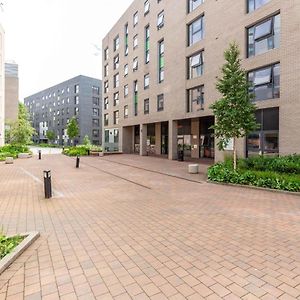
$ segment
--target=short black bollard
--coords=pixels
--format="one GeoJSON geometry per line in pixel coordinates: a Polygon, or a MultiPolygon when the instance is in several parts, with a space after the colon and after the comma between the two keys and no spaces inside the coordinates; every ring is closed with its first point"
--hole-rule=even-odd
{"type": "Polygon", "coordinates": [[[48,199],[52,197],[52,193],[51,176],[51,172],[50,170],[46,170],[42,173],[44,173],[44,186],[45,198],[48,199]]]}
{"type": "Polygon", "coordinates": [[[79,156],[77,156],[76,161],[76,168],[79,168],[80,159],[79,156]]]}
{"type": "Polygon", "coordinates": [[[39,160],[41,160],[41,150],[39,150],[38,153],[39,160]]]}

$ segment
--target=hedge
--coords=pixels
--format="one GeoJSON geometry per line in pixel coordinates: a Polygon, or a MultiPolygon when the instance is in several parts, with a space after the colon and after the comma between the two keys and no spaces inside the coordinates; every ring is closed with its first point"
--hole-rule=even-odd
{"type": "Polygon", "coordinates": [[[248,185],[252,186],[268,188],[272,189],[289,191],[294,192],[300,192],[300,176],[297,174],[287,174],[279,173],[271,171],[263,171],[239,169],[235,172],[233,169],[227,162],[223,163],[218,163],[208,169],[208,179],[212,181],[235,184],[248,185]]]}

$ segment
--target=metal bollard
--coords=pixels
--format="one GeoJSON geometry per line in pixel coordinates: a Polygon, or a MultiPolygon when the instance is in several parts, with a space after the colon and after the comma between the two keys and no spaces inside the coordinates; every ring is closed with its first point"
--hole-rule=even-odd
{"type": "Polygon", "coordinates": [[[45,198],[48,199],[52,197],[52,193],[51,176],[51,172],[50,170],[46,170],[42,173],[44,173],[44,186],[45,198]]]}
{"type": "Polygon", "coordinates": [[[38,153],[39,160],[41,160],[41,150],[39,150],[38,153]]]}
{"type": "Polygon", "coordinates": [[[80,159],[79,156],[77,156],[76,161],[76,168],[79,168],[80,159]]]}

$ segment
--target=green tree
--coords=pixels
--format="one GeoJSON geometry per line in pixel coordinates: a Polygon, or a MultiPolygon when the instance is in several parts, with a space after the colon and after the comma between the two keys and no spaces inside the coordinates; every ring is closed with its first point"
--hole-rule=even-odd
{"type": "MultiPolygon", "coordinates": [[[[73,117],[70,121],[67,127],[67,131],[68,137],[72,140],[79,135],[79,127],[77,121],[75,117],[73,117]]],[[[74,141],[73,142],[74,144],[74,141]]]]}
{"type": "Polygon", "coordinates": [[[32,137],[36,133],[35,129],[31,126],[27,109],[24,104],[20,103],[19,102],[18,111],[18,117],[17,121],[12,124],[9,135],[10,135],[11,144],[20,144],[24,145],[29,144],[31,143],[32,137]]]}
{"type": "Polygon", "coordinates": [[[229,48],[223,53],[226,61],[222,68],[222,78],[218,79],[216,86],[217,90],[222,94],[222,98],[217,101],[210,107],[213,111],[217,121],[213,127],[215,133],[215,137],[218,138],[218,146],[219,150],[223,150],[228,144],[230,140],[233,140],[233,152],[234,170],[236,170],[237,164],[236,140],[246,136],[257,128],[255,113],[256,107],[252,102],[253,96],[249,92],[250,85],[248,82],[245,70],[241,66],[240,51],[238,46],[236,43],[232,43],[229,48]]]}
{"type": "Polygon", "coordinates": [[[90,146],[91,144],[91,142],[88,135],[85,135],[83,142],[84,145],[86,146],[90,146]]]}
{"type": "Polygon", "coordinates": [[[53,142],[55,138],[55,134],[52,130],[48,130],[46,134],[46,135],[48,139],[48,140],[53,142]]]}

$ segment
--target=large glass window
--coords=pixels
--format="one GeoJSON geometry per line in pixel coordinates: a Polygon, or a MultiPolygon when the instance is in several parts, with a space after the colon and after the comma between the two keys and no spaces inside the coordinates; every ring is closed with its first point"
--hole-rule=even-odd
{"type": "Polygon", "coordinates": [[[119,111],[117,110],[118,111],[114,111],[113,115],[113,119],[114,125],[117,125],[119,122],[119,111]]]}
{"type": "Polygon", "coordinates": [[[196,78],[202,75],[203,75],[204,63],[204,51],[198,52],[200,53],[195,54],[188,58],[188,77],[189,79],[196,78]]]}
{"type": "Polygon", "coordinates": [[[145,28],[145,62],[146,64],[149,63],[150,59],[150,27],[148,24],[145,28]]]}
{"type": "Polygon", "coordinates": [[[276,98],[280,98],[280,64],[276,64],[271,66],[270,66],[251,71],[248,74],[248,79],[252,86],[250,89],[250,93],[253,93],[254,97],[254,101],[264,100],[276,98]]]}
{"type": "Polygon", "coordinates": [[[257,131],[253,132],[248,136],[247,141],[247,156],[255,155],[260,154],[273,154],[279,152],[279,108],[271,108],[269,109],[264,109],[256,111],[256,120],[260,127],[257,131]]]}
{"type": "Polygon", "coordinates": [[[134,115],[137,116],[138,114],[138,81],[136,81],[138,80],[134,81],[133,87],[134,91],[134,115]]]}
{"type": "Polygon", "coordinates": [[[204,109],[204,86],[199,86],[188,90],[187,95],[187,112],[196,112],[204,109]]]}
{"type": "Polygon", "coordinates": [[[188,26],[189,36],[189,43],[188,45],[190,46],[198,42],[203,39],[204,33],[204,16],[201,16],[201,17],[197,19],[188,26]]]}
{"type": "Polygon", "coordinates": [[[160,84],[163,80],[164,82],[164,63],[165,65],[164,58],[164,40],[163,40],[158,43],[158,56],[159,54],[158,61],[159,64],[158,69],[158,80],[160,84]]]}
{"type": "Polygon", "coordinates": [[[117,51],[119,48],[120,40],[118,35],[114,40],[114,51],[117,51]]]}
{"type": "Polygon", "coordinates": [[[157,98],[157,111],[163,111],[164,109],[164,95],[162,94],[160,95],[158,95],[157,98]]]}
{"type": "Polygon", "coordinates": [[[259,8],[269,2],[271,0],[247,0],[248,8],[248,12],[251,12],[259,8]]]}
{"type": "Polygon", "coordinates": [[[191,12],[194,10],[203,3],[204,3],[204,0],[188,0],[188,11],[191,12]]]}
{"type": "Polygon", "coordinates": [[[272,49],[279,47],[280,37],[280,14],[272,17],[248,29],[248,57],[250,57],[264,53],[272,49]]]}
{"type": "Polygon", "coordinates": [[[149,99],[145,99],[144,102],[144,114],[149,114],[149,108],[150,110],[149,103],[149,99]]]}
{"type": "Polygon", "coordinates": [[[164,11],[162,11],[158,14],[157,21],[157,26],[158,30],[162,28],[164,25],[164,11]]]}

